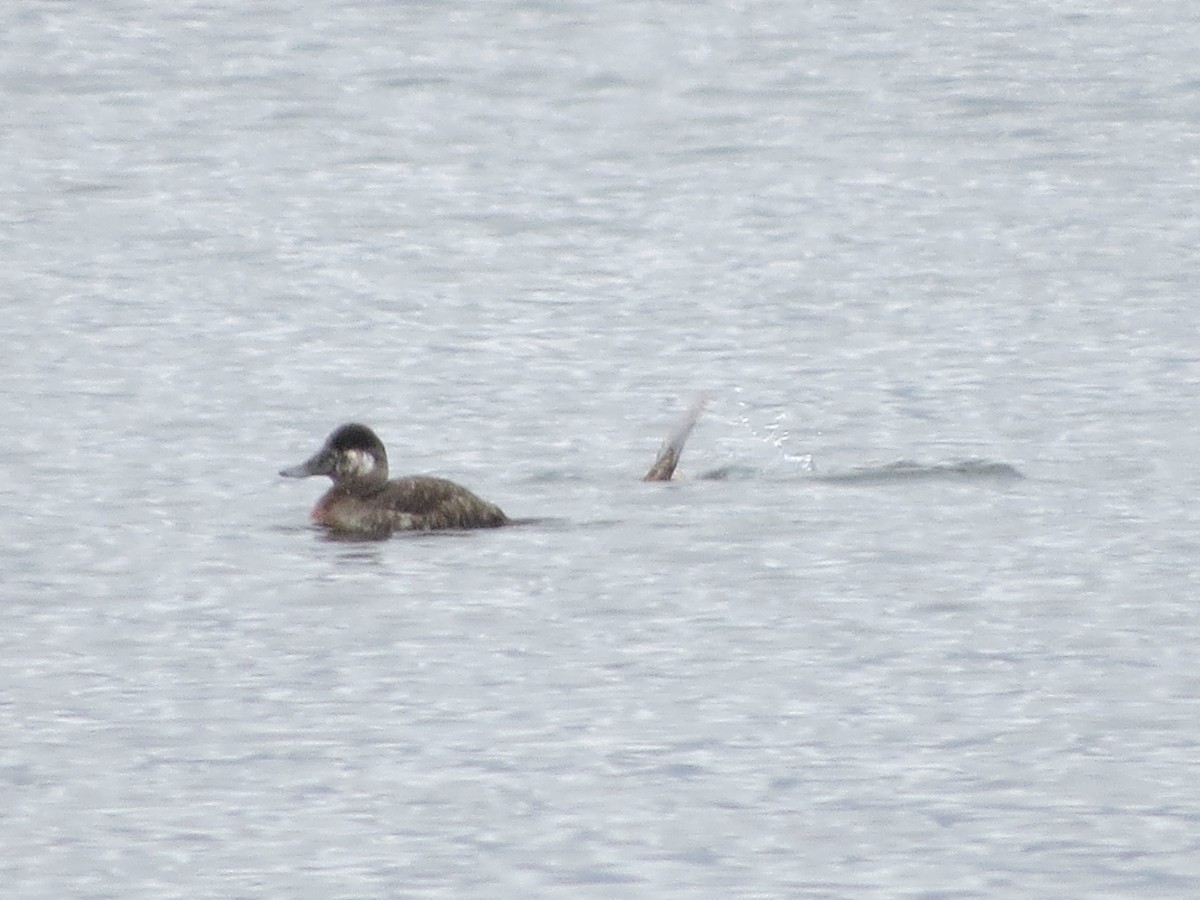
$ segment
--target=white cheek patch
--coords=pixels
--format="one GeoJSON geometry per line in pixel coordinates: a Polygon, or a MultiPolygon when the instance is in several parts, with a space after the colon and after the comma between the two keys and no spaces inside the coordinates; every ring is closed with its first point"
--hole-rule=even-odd
{"type": "Polygon", "coordinates": [[[372,472],[377,465],[374,456],[366,451],[358,450],[347,450],[345,454],[345,470],[347,474],[357,476],[364,476],[372,472]]]}

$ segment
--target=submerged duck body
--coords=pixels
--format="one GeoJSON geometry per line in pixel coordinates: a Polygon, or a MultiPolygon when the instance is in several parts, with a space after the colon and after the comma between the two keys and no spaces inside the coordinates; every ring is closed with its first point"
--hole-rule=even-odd
{"type": "Polygon", "coordinates": [[[368,426],[352,423],[337,428],[313,457],[298,465],[281,471],[281,476],[299,478],[324,475],[332,479],[333,485],[319,500],[311,513],[312,521],[336,532],[384,538],[395,531],[485,528],[505,525],[510,521],[500,508],[482,499],[465,487],[446,479],[429,476],[410,476],[389,480],[387,456],[383,443],[368,426]]]}

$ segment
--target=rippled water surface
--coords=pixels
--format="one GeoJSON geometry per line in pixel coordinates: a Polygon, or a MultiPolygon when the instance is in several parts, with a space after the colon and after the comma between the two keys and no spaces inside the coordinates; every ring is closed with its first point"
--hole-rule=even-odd
{"type": "Polygon", "coordinates": [[[79,4],[31,1],[1,8],[0,419],[6,430],[0,485],[4,626],[0,631],[0,880],[10,897],[932,897],[1195,896],[1200,889],[1200,699],[1197,247],[1200,242],[1200,19],[1190,3],[819,4],[790,2],[79,4]],[[434,472],[460,481],[532,525],[366,543],[326,541],[305,519],[323,485],[277,478],[346,420],[368,421],[388,444],[394,473],[434,472]],[[639,482],[671,422],[700,391],[714,394],[672,485],[639,482]]]}

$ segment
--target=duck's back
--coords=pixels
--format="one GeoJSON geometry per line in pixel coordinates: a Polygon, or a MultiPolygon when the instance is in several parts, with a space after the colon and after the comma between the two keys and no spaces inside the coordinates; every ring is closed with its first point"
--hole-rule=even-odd
{"type": "Polygon", "coordinates": [[[386,534],[399,530],[428,530],[497,527],[507,523],[508,519],[500,508],[482,499],[466,488],[450,480],[429,476],[410,476],[392,480],[368,491],[361,485],[338,485],[331,489],[318,503],[311,516],[315,522],[342,531],[369,534],[386,534]]]}
{"type": "Polygon", "coordinates": [[[389,481],[381,495],[386,506],[392,513],[401,517],[412,517],[415,525],[397,524],[397,528],[419,528],[426,529],[494,527],[506,524],[508,519],[499,507],[484,500],[465,487],[447,479],[430,476],[409,476],[389,481]]]}

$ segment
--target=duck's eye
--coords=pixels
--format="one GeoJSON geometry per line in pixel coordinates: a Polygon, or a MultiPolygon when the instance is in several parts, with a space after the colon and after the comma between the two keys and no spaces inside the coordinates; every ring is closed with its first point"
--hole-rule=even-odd
{"type": "Polygon", "coordinates": [[[361,450],[347,450],[345,454],[344,470],[348,474],[359,476],[367,475],[375,469],[375,457],[368,452],[361,450]]]}

